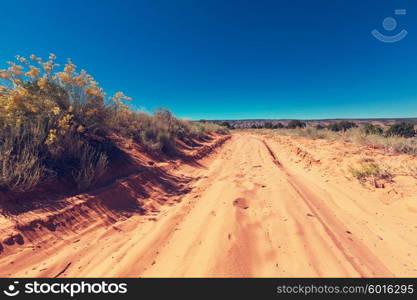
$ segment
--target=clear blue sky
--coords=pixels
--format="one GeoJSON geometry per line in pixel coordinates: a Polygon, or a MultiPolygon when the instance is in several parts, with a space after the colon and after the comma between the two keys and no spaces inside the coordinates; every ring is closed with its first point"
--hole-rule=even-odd
{"type": "Polygon", "coordinates": [[[68,57],[95,77],[109,94],[119,90],[134,98],[134,106],[151,111],[158,107],[168,108],[181,117],[201,119],[284,118],[316,118],[417,117],[417,2],[396,0],[330,0],[326,1],[296,0],[256,1],[198,0],[97,1],[83,0],[55,1],[2,1],[0,12],[0,28],[1,38],[0,57],[3,63],[18,54],[27,56],[33,53],[45,57],[52,51],[63,61],[68,57]],[[377,28],[381,33],[393,35],[404,29],[410,33],[403,41],[389,44],[378,41],[369,32],[377,28]],[[383,28],[382,21],[387,17],[394,17],[398,22],[398,27],[390,33],[383,28]],[[394,15],[394,9],[407,9],[407,15],[394,15]]]}

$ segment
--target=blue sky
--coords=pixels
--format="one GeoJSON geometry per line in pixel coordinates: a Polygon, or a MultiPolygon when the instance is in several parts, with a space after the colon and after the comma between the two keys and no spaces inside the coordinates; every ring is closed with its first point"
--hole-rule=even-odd
{"type": "Polygon", "coordinates": [[[197,119],[292,118],[308,119],[317,118],[417,117],[417,2],[396,0],[362,1],[346,0],[226,1],[157,0],[147,1],[96,1],[86,0],[56,1],[3,1],[0,13],[0,28],[1,38],[0,57],[3,63],[11,59],[17,54],[28,56],[33,53],[45,57],[52,51],[62,62],[71,57],[74,63],[90,72],[109,94],[119,90],[134,98],[134,107],[151,111],[158,107],[168,108],[181,117],[197,119]],[[408,36],[397,43],[384,43],[377,40],[370,34],[374,28],[387,35],[395,35],[403,29],[408,30],[408,36]],[[381,22],[387,17],[394,17],[398,23],[397,29],[387,32],[381,22]],[[407,9],[407,15],[394,15],[394,9],[407,9]]]}

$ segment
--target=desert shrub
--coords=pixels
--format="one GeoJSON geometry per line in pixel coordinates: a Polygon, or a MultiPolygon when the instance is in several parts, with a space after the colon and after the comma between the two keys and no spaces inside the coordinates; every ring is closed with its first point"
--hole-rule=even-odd
{"type": "Polygon", "coordinates": [[[77,129],[92,134],[104,134],[108,128],[106,121],[111,113],[112,108],[111,101],[116,106],[120,106],[120,100],[129,99],[119,92],[115,96],[108,99],[108,103],[102,90],[90,75],[83,71],[77,73],[75,65],[69,60],[62,72],[54,71],[57,66],[54,55],[50,55],[48,61],[43,62],[41,58],[31,55],[32,64],[23,57],[17,56],[19,64],[9,63],[10,67],[6,70],[0,70],[0,76],[3,80],[0,97],[1,101],[0,110],[6,123],[25,122],[29,119],[38,119],[48,123],[50,128],[64,133],[70,129],[77,129]]]}
{"type": "Polygon", "coordinates": [[[97,141],[74,132],[75,133],[69,133],[63,136],[59,136],[53,144],[49,145],[49,154],[47,164],[53,168],[57,175],[62,178],[69,177],[77,186],[80,190],[84,190],[95,184],[106,171],[108,163],[108,153],[110,153],[112,145],[107,143],[106,141],[97,141]]]}
{"type": "Polygon", "coordinates": [[[274,124],[273,128],[276,129],[280,129],[285,127],[281,122],[277,122],[279,123],[274,124]]]}
{"type": "Polygon", "coordinates": [[[81,190],[86,189],[96,183],[105,172],[107,168],[108,162],[108,158],[106,154],[101,152],[87,144],[83,144],[80,148],[79,156],[77,158],[78,162],[78,166],[73,170],[72,175],[77,186],[81,190]]]}
{"type": "Polygon", "coordinates": [[[383,167],[379,165],[373,161],[365,160],[363,160],[360,162],[358,167],[354,167],[350,166],[349,170],[354,177],[361,181],[365,181],[365,180],[370,178],[373,179],[385,179],[389,180],[393,177],[392,176],[391,170],[387,167],[383,167]]]}
{"type": "Polygon", "coordinates": [[[375,125],[370,123],[371,124],[366,124],[362,129],[365,134],[368,135],[382,135],[384,132],[383,128],[379,125],[375,125]]]}
{"type": "Polygon", "coordinates": [[[8,69],[0,69],[0,188],[18,191],[31,189],[43,180],[54,176],[74,181],[79,189],[86,189],[94,184],[105,171],[109,162],[109,152],[112,148],[110,135],[116,134],[131,138],[154,150],[170,153],[175,152],[177,140],[187,140],[191,138],[201,139],[213,132],[225,134],[229,131],[226,127],[207,122],[193,122],[176,118],[166,109],[158,109],[152,116],[133,111],[125,103],[131,99],[119,91],[111,97],[107,97],[94,78],[83,70],[77,71],[76,66],[69,60],[59,72],[55,55],[51,54],[46,62],[32,54],[30,59],[17,56],[17,63],[9,62],[8,69]]]}
{"type": "Polygon", "coordinates": [[[122,109],[124,100],[129,99],[120,92],[106,100],[103,91],[89,74],[84,71],[77,72],[76,67],[71,61],[67,62],[62,71],[54,71],[58,66],[55,55],[51,54],[46,62],[32,54],[30,60],[17,56],[17,63],[9,62],[9,68],[0,70],[0,180],[0,188],[17,191],[29,190],[44,180],[55,176],[67,178],[76,182],[80,188],[86,188],[92,184],[97,177],[104,172],[107,165],[107,157],[105,149],[95,141],[100,137],[105,138],[111,129],[109,121],[114,111],[122,109]]]}
{"type": "Polygon", "coordinates": [[[212,122],[200,123],[202,122],[192,122],[193,125],[202,126],[205,133],[207,134],[211,133],[224,134],[222,135],[226,134],[230,133],[230,132],[229,128],[225,127],[226,126],[216,124],[212,122]]]}
{"type": "Polygon", "coordinates": [[[114,114],[111,126],[115,132],[123,136],[129,137],[142,144],[152,150],[161,151],[167,154],[176,154],[177,140],[181,140],[188,143],[192,139],[202,140],[210,133],[226,134],[230,131],[226,127],[207,121],[202,121],[196,122],[175,118],[171,112],[165,109],[157,109],[152,116],[150,115],[128,111],[114,114]]]}
{"type": "Polygon", "coordinates": [[[24,191],[29,190],[38,184],[43,178],[51,173],[46,168],[42,163],[42,157],[45,150],[43,142],[46,137],[45,131],[41,124],[36,124],[27,123],[10,127],[4,124],[0,133],[0,188],[13,190],[24,191]]]}
{"type": "Polygon", "coordinates": [[[339,121],[341,122],[336,122],[328,125],[328,129],[332,131],[338,132],[339,131],[345,131],[349,129],[357,127],[356,123],[348,121],[339,121]]]}
{"type": "Polygon", "coordinates": [[[318,124],[314,127],[318,130],[322,130],[326,128],[326,127],[321,124],[318,124]]]}
{"type": "Polygon", "coordinates": [[[263,127],[267,129],[271,129],[275,126],[270,122],[265,122],[263,127]]]}
{"type": "Polygon", "coordinates": [[[299,128],[291,129],[285,128],[277,129],[272,131],[268,130],[262,131],[259,133],[263,134],[282,135],[300,137],[305,137],[315,139],[335,139],[338,137],[337,133],[327,130],[328,129],[322,130],[317,130],[315,127],[311,126],[307,126],[303,128],[299,128]]]}
{"type": "Polygon", "coordinates": [[[404,122],[400,122],[402,123],[398,123],[391,125],[387,131],[387,136],[399,136],[407,138],[415,136],[416,132],[413,124],[404,122]]]}
{"type": "Polygon", "coordinates": [[[226,121],[222,122],[218,125],[225,127],[230,130],[232,130],[236,128],[228,122],[226,121]]]}
{"type": "Polygon", "coordinates": [[[168,154],[172,154],[176,152],[176,139],[177,139],[187,142],[190,138],[200,139],[204,139],[208,134],[213,133],[226,134],[229,132],[227,128],[210,122],[194,122],[186,120],[182,120],[174,117],[171,112],[165,109],[158,109],[153,116],[142,115],[139,127],[140,136],[138,141],[152,149],[161,151],[168,154]]]}
{"type": "Polygon", "coordinates": [[[335,135],[334,134],[334,133],[328,130],[318,130],[317,128],[310,126],[308,126],[304,128],[297,129],[297,134],[298,136],[307,137],[314,139],[333,139],[335,135]]]}
{"type": "Polygon", "coordinates": [[[287,128],[292,129],[298,128],[302,128],[306,127],[306,123],[299,120],[292,120],[288,123],[287,128]]]}

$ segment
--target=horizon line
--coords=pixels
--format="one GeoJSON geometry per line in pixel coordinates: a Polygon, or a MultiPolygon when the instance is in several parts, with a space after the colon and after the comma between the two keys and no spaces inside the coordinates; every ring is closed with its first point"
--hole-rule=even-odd
{"type": "MultiPolygon", "coordinates": [[[[312,121],[316,121],[337,120],[390,120],[394,119],[398,120],[417,119],[417,115],[416,117],[381,117],[371,118],[373,117],[365,118],[320,118],[314,119],[292,118],[259,118],[245,118],[239,119],[241,118],[231,119],[211,119],[213,118],[207,119],[201,118],[197,119],[193,118],[189,120],[196,121],[247,121],[251,120],[266,121],[289,121],[293,120],[312,121]]],[[[182,119],[186,119],[188,118],[184,118],[182,119]]]]}

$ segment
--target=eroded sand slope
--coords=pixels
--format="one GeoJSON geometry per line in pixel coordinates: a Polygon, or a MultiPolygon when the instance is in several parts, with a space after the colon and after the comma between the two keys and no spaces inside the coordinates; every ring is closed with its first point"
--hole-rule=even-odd
{"type": "MultiPolygon", "coordinates": [[[[318,277],[348,276],[359,277],[392,276],[417,276],[417,181],[412,178],[397,178],[398,183],[393,183],[379,189],[361,184],[347,175],[343,164],[362,155],[382,157],[386,154],[371,151],[367,154],[358,146],[283,137],[269,137],[247,133],[237,133],[214,153],[195,164],[181,166],[174,174],[192,179],[184,183],[188,189],[182,194],[175,196],[176,205],[160,207],[154,215],[134,215],[111,224],[99,223],[85,229],[61,235],[58,239],[45,240],[34,250],[27,245],[21,250],[0,255],[1,276],[120,277],[167,277],[171,276],[226,277],[242,276],[247,277],[318,277]]],[[[386,159],[412,159],[402,155],[386,159]]]]}

